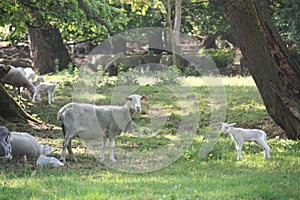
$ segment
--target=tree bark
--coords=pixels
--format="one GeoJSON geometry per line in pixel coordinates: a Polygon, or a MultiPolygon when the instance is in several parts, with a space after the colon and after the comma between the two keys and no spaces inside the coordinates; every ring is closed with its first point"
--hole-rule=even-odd
{"type": "Polygon", "coordinates": [[[300,139],[300,68],[299,64],[289,53],[271,19],[264,1],[258,0],[221,0],[225,13],[232,28],[235,34],[240,48],[244,57],[244,63],[248,68],[254,79],[261,95],[267,110],[269,114],[278,125],[286,131],[288,138],[293,139],[300,139]]]}
{"type": "Polygon", "coordinates": [[[41,74],[45,74],[65,69],[69,63],[72,63],[71,59],[67,50],[63,43],[63,41],[61,37],[61,33],[59,31],[56,27],[33,27],[28,24],[29,41],[32,60],[33,66],[35,70],[41,74]]]}

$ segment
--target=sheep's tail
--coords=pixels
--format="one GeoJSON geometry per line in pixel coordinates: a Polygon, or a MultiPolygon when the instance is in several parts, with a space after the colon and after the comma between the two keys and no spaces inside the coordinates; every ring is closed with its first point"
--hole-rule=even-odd
{"type": "Polygon", "coordinates": [[[70,104],[67,104],[60,109],[57,114],[57,120],[61,122],[62,118],[62,115],[68,108],[73,106],[73,103],[68,103],[70,104]]]}

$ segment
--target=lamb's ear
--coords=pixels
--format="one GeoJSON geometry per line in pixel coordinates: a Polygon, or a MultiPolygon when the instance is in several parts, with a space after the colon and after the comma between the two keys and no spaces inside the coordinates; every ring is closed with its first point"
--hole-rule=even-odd
{"type": "Polygon", "coordinates": [[[238,123],[232,123],[228,125],[231,126],[231,127],[236,125],[238,123]]]}
{"type": "Polygon", "coordinates": [[[147,100],[149,98],[147,96],[143,95],[142,95],[140,100],[147,100]]]}
{"type": "Polygon", "coordinates": [[[123,98],[127,101],[131,99],[128,97],[123,98]]]}

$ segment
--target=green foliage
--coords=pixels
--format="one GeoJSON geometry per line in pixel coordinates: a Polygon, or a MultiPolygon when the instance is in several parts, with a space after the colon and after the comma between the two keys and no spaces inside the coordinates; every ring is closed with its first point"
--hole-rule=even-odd
{"type": "Polygon", "coordinates": [[[126,71],[124,71],[122,66],[120,66],[119,69],[120,70],[118,76],[118,84],[121,85],[138,85],[138,80],[137,80],[139,75],[137,71],[132,69],[133,68],[130,68],[126,71]]]}
{"type": "Polygon", "coordinates": [[[156,84],[161,85],[166,85],[179,84],[180,81],[179,80],[180,70],[176,67],[178,66],[170,66],[168,70],[154,72],[153,75],[153,76],[156,80],[156,84]]]}
{"type": "Polygon", "coordinates": [[[300,24],[299,20],[300,14],[299,16],[300,2],[297,0],[285,0],[281,1],[270,1],[270,8],[273,19],[277,27],[282,38],[286,44],[290,46],[295,45],[295,44],[299,46],[300,40],[300,24]]]}
{"type": "Polygon", "coordinates": [[[191,65],[188,66],[184,68],[184,72],[183,73],[185,77],[191,76],[195,76],[197,77],[201,76],[200,72],[197,70],[195,66],[191,65]]]}
{"type": "Polygon", "coordinates": [[[218,68],[223,68],[233,64],[234,60],[235,54],[234,50],[230,49],[210,49],[208,50],[207,51],[208,55],[212,58],[218,68]]]}

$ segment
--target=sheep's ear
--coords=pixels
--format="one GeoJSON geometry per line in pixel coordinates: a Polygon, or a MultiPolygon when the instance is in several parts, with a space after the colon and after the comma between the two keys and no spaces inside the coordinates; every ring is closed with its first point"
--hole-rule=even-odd
{"type": "Polygon", "coordinates": [[[231,126],[231,127],[236,125],[238,123],[232,123],[228,125],[231,126]]]}
{"type": "Polygon", "coordinates": [[[128,97],[123,98],[127,101],[131,99],[128,97]]]}
{"type": "Polygon", "coordinates": [[[149,98],[147,96],[143,95],[142,95],[140,100],[147,100],[149,98]]]}

